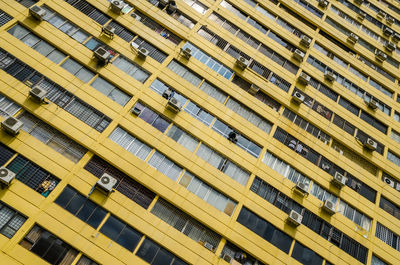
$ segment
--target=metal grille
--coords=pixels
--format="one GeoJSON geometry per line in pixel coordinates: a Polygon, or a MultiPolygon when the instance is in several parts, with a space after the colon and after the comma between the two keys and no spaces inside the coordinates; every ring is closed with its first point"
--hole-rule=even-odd
{"type": "Polygon", "coordinates": [[[167,58],[167,54],[163,52],[157,48],[140,37],[139,37],[134,40],[135,44],[136,43],[141,47],[142,47],[148,50],[149,52],[149,56],[161,63],[167,58]]]}
{"type": "Polygon", "coordinates": [[[22,156],[18,155],[15,159],[12,160],[10,164],[8,164],[7,168],[16,174],[16,179],[20,181],[28,186],[32,189],[44,196],[47,197],[51,192],[57,185],[59,181],[56,177],[22,156]]]}
{"type": "Polygon", "coordinates": [[[126,41],[129,42],[136,36],[135,34],[129,31],[122,26],[118,23],[114,21],[111,21],[108,25],[113,27],[114,29],[115,27],[115,34],[117,35],[126,41]]]}
{"type": "Polygon", "coordinates": [[[24,223],[25,222],[27,218],[23,216],[19,213],[6,205],[4,203],[0,202],[0,233],[9,238],[13,238],[12,237],[19,229],[24,223]]]}
{"type": "Polygon", "coordinates": [[[129,176],[120,171],[99,157],[95,155],[85,166],[84,168],[91,173],[97,177],[101,177],[105,173],[109,174],[117,179],[117,183],[114,188],[144,208],[147,209],[155,197],[155,193],[154,193],[145,187],[134,180],[129,176]]]}
{"type": "Polygon", "coordinates": [[[8,22],[14,18],[3,11],[1,10],[0,10],[0,27],[7,23],[8,22]]]}
{"type": "Polygon", "coordinates": [[[74,7],[97,22],[101,25],[103,25],[112,18],[104,14],[92,5],[87,2],[88,1],[82,0],[65,0],[65,2],[66,2],[74,7]]]}
{"type": "Polygon", "coordinates": [[[16,152],[12,150],[5,145],[1,143],[0,144],[0,166],[5,164],[16,152]]]}

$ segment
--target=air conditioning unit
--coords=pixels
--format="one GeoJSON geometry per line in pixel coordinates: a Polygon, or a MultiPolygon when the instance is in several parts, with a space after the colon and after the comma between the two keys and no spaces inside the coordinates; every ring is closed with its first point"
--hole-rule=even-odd
{"type": "Polygon", "coordinates": [[[359,5],[363,4],[363,0],[354,0],[354,3],[358,5],[359,5]]]}
{"type": "Polygon", "coordinates": [[[357,43],[357,42],[359,38],[356,34],[352,33],[348,36],[347,40],[351,43],[353,44],[357,43]]]}
{"type": "Polygon", "coordinates": [[[387,58],[387,56],[383,51],[377,50],[375,54],[376,55],[376,59],[381,62],[385,61],[387,58]]]}
{"type": "Polygon", "coordinates": [[[335,203],[334,203],[331,201],[327,199],[326,199],[323,204],[322,209],[326,211],[327,213],[331,214],[335,214],[336,212],[336,207],[335,203]]]}
{"type": "Polygon", "coordinates": [[[111,193],[113,190],[113,188],[117,182],[117,179],[106,173],[104,173],[97,182],[96,185],[97,188],[99,188],[107,193],[111,193]]]}
{"type": "Polygon", "coordinates": [[[260,88],[256,85],[254,84],[252,84],[249,89],[248,92],[252,95],[253,95],[257,94],[260,88]]]}
{"type": "Polygon", "coordinates": [[[293,54],[293,58],[298,61],[301,62],[302,62],[305,56],[305,53],[300,50],[301,49],[296,49],[293,54]]]}
{"type": "Polygon", "coordinates": [[[300,183],[297,183],[295,187],[295,191],[303,195],[304,197],[304,195],[308,195],[308,190],[309,186],[304,183],[298,182],[300,183]]]}
{"type": "Polygon", "coordinates": [[[295,226],[299,226],[301,224],[302,220],[302,215],[297,212],[293,210],[291,210],[287,219],[287,222],[295,226]]]}
{"type": "Polygon", "coordinates": [[[326,80],[330,82],[334,82],[337,78],[336,74],[335,74],[331,71],[327,70],[326,72],[325,70],[324,76],[326,80]]]}
{"type": "Polygon", "coordinates": [[[389,37],[393,35],[393,30],[387,27],[385,29],[384,27],[383,33],[384,35],[389,37]]]}
{"type": "Polygon", "coordinates": [[[295,91],[294,94],[293,94],[291,99],[294,103],[299,104],[303,103],[305,99],[305,96],[301,93],[299,91],[295,91]]]}
{"type": "Polygon", "coordinates": [[[331,183],[337,186],[338,187],[342,187],[346,184],[347,178],[345,176],[338,172],[335,172],[335,174],[331,181],[331,183]]]}
{"type": "Polygon", "coordinates": [[[211,251],[215,250],[214,249],[214,246],[210,243],[206,241],[205,241],[203,245],[204,247],[211,251]]]}
{"type": "Polygon", "coordinates": [[[94,56],[98,61],[100,63],[104,64],[108,63],[109,59],[111,55],[109,51],[102,47],[98,47],[94,52],[94,56]]]}
{"type": "Polygon", "coordinates": [[[18,134],[20,130],[23,126],[23,122],[11,116],[8,117],[2,121],[1,126],[3,130],[9,134],[14,136],[18,134]]]}
{"type": "Polygon", "coordinates": [[[309,75],[304,72],[301,72],[298,78],[298,82],[304,85],[308,85],[309,81],[310,83],[311,77],[309,75]]]}
{"type": "Polygon", "coordinates": [[[102,32],[110,38],[113,38],[115,33],[115,28],[110,25],[107,25],[102,27],[102,32]]]}
{"type": "Polygon", "coordinates": [[[400,191],[400,183],[398,183],[400,182],[396,183],[395,188],[397,191],[400,191]]]}
{"type": "Polygon", "coordinates": [[[47,91],[39,86],[37,85],[30,90],[29,94],[33,100],[39,103],[45,102],[44,101],[47,94],[47,91]]]}
{"type": "Polygon", "coordinates": [[[228,135],[228,138],[227,139],[232,142],[235,143],[237,143],[238,139],[238,135],[235,131],[231,131],[228,135]]]}
{"type": "Polygon", "coordinates": [[[161,9],[165,8],[169,3],[169,1],[167,0],[159,0],[158,7],[161,9]]]}
{"type": "Polygon", "coordinates": [[[391,179],[387,177],[383,177],[383,181],[388,185],[394,188],[395,186],[395,182],[391,179]]]}
{"type": "Polygon", "coordinates": [[[15,173],[8,169],[4,167],[0,167],[0,183],[4,186],[9,186],[11,182],[15,177],[16,176],[15,173]]]}
{"type": "Polygon", "coordinates": [[[361,20],[361,21],[365,19],[366,15],[366,13],[360,10],[357,15],[357,18],[361,20]]]}
{"type": "Polygon", "coordinates": [[[168,100],[167,107],[174,111],[175,112],[179,112],[181,110],[182,106],[180,102],[180,101],[173,97],[168,100]]]}
{"type": "Polygon", "coordinates": [[[300,44],[308,48],[309,47],[310,47],[312,40],[311,38],[305,35],[304,34],[301,38],[300,44]]]}
{"type": "Polygon", "coordinates": [[[138,49],[138,57],[142,59],[144,59],[149,55],[149,51],[146,49],[142,47],[138,49]]]}
{"type": "Polygon", "coordinates": [[[388,51],[392,52],[396,49],[396,45],[392,42],[387,42],[385,46],[385,47],[388,51]]]}
{"type": "Polygon", "coordinates": [[[46,15],[46,10],[45,10],[42,8],[36,5],[32,6],[29,10],[30,15],[37,20],[42,21],[44,16],[46,15]]]}
{"type": "Polygon", "coordinates": [[[135,116],[139,116],[141,112],[141,109],[136,106],[135,105],[132,109],[131,113],[132,111],[132,115],[133,113],[135,116]]]}
{"type": "Polygon", "coordinates": [[[367,103],[368,107],[374,110],[376,110],[378,107],[378,103],[377,101],[373,99],[370,99],[365,101],[367,103]]]}
{"type": "Polygon", "coordinates": [[[329,2],[325,0],[318,0],[318,5],[323,8],[326,8],[328,6],[329,2]]]}
{"type": "Polygon", "coordinates": [[[191,55],[191,51],[192,52],[190,48],[184,48],[186,49],[181,48],[181,52],[183,57],[187,59],[190,59],[191,55]]]}
{"type": "Polygon", "coordinates": [[[167,98],[165,99],[170,99],[172,97],[173,91],[174,90],[172,90],[169,88],[167,89],[163,92],[162,97],[167,98]]]}
{"type": "Polygon", "coordinates": [[[372,139],[368,137],[365,142],[364,145],[365,148],[369,150],[374,151],[377,149],[377,144],[378,146],[377,142],[372,139]]]}
{"type": "Polygon", "coordinates": [[[131,16],[132,17],[136,20],[140,21],[141,20],[141,16],[138,15],[134,13],[132,13],[131,16]]]}
{"type": "Polygon", "coordinates": [[[110,4],[110,7],[113,12],[117,14],[120,14],[121,13],[123,8],[125,7],[125,3],[122,1],[116,0],[112,0],[110,4]]]}
{"type": "Polygon", "coordinates": [[[244,70],[247,66],[248,68],[249,62],[246,58],[243,57],[243,56],[239,56],[236,61],[236,65],[241,69],[244,70]]]}
{"type": "Polygon", "coordinates": [[[392,37],[392,40],[395,42],[399,42],[400,40],[400,34],[398,33],[394,33],[392,37]]]}
{"type": "Polygon", "coordinates": [[[171,0],[169,2],[169,4],[166,11],[167,11],[168,14],[171,14],[177,10],[178,8],[175,1],[171,1],[171,0]]]}
{"type": "Polygon", "coordinates": [[[377,14],[377,18],[379,19],[383,19],[386,15],[381,9],[377,14]]]}
{"type": "Polygon", "coordinates": [[[386,17],[386,22],[390,25],[392,25],[395,21],[393,17],[389,16],[386,17]]]}

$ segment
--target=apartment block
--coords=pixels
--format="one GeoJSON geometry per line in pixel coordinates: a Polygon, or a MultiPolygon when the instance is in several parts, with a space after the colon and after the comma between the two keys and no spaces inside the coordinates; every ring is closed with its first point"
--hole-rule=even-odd
{"type": "Polygon", "coordinates": [[[285,265],[362,265],[400,265],[400,4],[400,0],[74,0],[0,0],[0,265],[45,264],[70,265],[285,265]]]}

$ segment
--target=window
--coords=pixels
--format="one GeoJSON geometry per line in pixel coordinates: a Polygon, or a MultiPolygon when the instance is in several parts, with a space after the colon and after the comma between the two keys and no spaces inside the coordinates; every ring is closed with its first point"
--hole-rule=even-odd
{"type": "Polygon", "coordinates": [[[16,153],[7,146],[2,143],[0,143],[0,166],[4,165],[7,161],[11,159],[16,153]]]}
{"type": "Polygon", "coordinates": [[[293,251],[291,256],[298,261],[303,264],[311,264],[316,265],[320,264],[322,265],[322,261],[323,261],[322,257],[320,256],[312,250],[304,246],[297,241],[296,241],[294,246],[293,251]]]}
{"type": "Polygon", "coordinates": [[[132,252],[135,248],[143,235],[137,231],[127,224],[121,221],[112,215],[110,215],[106,222],[102,226],[100,230],[101,233],[108,237],[122,246],[132,252]]]}
{"type": "Polygon", "coordinates": [[[72,214],[91,226],[96,229],[104,218],[106,216],[107,212],[97,205],[88,199],[88,197],[83,195],[79,194],[76,190],[69,186],[67,186],[54,202],[72,214]]]}
{"type": "Polygon", "coordinates": [[[92,19],[101,25],[103,25],[108,21],[111,19],[111,18],[103,13],[85,0],[63,0],[92,19]]]}
{"type": "Polygon", "coordinates": [[[183,170],[180,166],[176,164],[158,151],[155,151],[147,163],[174,181],[176,181],[181,174],[183,170]]]}
{"type": "Polygon", "coordinates": [[[88,171],[94,175],[99,178],[105,173],[110,175],[117,179],[117,183],[115,184],[114,189],[120,192],[131,200],[135,202],[144,208],[147,209],[153,200],[156,194],[144,186],[135,181],[132,177],[124,173],[108,163],[104,160],[97,156],[93,156],[89,161],[84,167],[88,171]]]}
{"type": "Polygon", "coordinates": [[[191,52],[192,56],[208,67],[222,76],[229,80],[231,79],[234,73],[233,70],[230,69],[225,66],[221,63],[205,53],[195,46],[189,42],[186,42],[184,46],[182,47],[183,49],[187,48],[191,49],[191,52]]]}
{"type": "Polygon", "coordinates": [[[163,26],[154,20],[142,13],[137,10],[136,10],[130,15],[132,16],[136,19],[149,28],[159,34],[166,39],[170,41],[176,45],[178,45],[182,40],[180,37],[173,33],[163,26]]]}
{"type": "Polygon", "coordinates": [[[269,133],[271,129],[272,125],[273,124],[250,109],[239,102],[232,98],[229,98],[226,104],[227,107],[254,125],[267,133],[269,133]]]}
{"type": "Polygon", "coordinates": [[[13,19],[13,17],[9,15],[2,10],[0,8],[0,27],[7,23],[13,19]]]}
{"type": "Polygon", "coordinates": [[[102,132],[109,124],[111,120],[106,116],[69,92],[30,67],[5,51],[0,48],[0,69],[2,69],[10,75],[29,86],[39,85],[39,86],[47,91],[47,100],[54,103],[58,106],[96,130],[102,132]]]}
{"type": "Polygon", "coordinates": [[[392,162],[398,166],[400,166],[400,156],[399,156],[391,151],[392,150],[388,150],[387,157],[388,160],[392,162]]]}
{"type": "Polygon", "coordinates": [[[131,96],[130,96],[117,87],[113,85],[104,79],[100,77],[97,77],[90,85],[103,94],[117,103],[123,106],[131,99],[131,96]]]}
{"type": "Polygon", "coordinates": [[[159,265],[163,264],[170,265],[189,265],[189,264],[183,261],[167,250],[163,248],[159,245],[153,241],[147,238],[146,238],[141,245],[138,251],[137,251],[136,255],[141,258],[146,262],[152,265],[159,265]]]}
{"type": "Polygon", "coordinates": [[[172,71],[197,87],[200,83],[202,80],[202,78],[194,72],[188,69],[184,66],[182,65],[178,62],[174,60],[172,60],[168,65],[167,67],[172,71]]]}
{"type": "Polygon", "coordinates": [[[400,237],[392,231],[384,226],[378,222],[377,223],[375,236],[381,240],[388,245],[400,252],[400,237]]]}
{"type": "Polygon", "coordinates": [[[27,218],[15,210],[11,208],[4,203],[0,201],[0,233],[5,236],[11,239],[14,235],[21,227],[25,222],[27,218]]]}
{"type": "Polygon", "coordinates": [[[246,184],[251,173],[237,165],[227,158],[221,155],[209,147],[202,143],[196,153],[200,157],[227,175],[241,184],[244,185],[246,184]]]}
{"type": "Polygon", "coordinates": [[[19,114],[18,119],[24,123],[22,129],[37,139],[65,157],[72,161],[76,163],[84,156],[87,151],[87,149],[80,145],[63,134],[37,118],[31,114],[25,111],[20,116],[19,114]]]}
{"type": "Polygon", "coordinates": [[[391,131],[390,137],[397,142],[400,143],[400,133],[399,133],[393,129],[391,131]]]}
{"type": "Polygon", "coordinates": [[[139,102],[134,105],[134,109],[140,110],[140,114],[137,116],[161,132],[164,133],[171,123],[171,122],[162,117],[157,113],[152,110],[143,104],[139,102]]]}
{"type": "Polygon", "coordinates": [[[261,154],[262,147],[258,145],[252,141],[248,139],[237,131],[231,128],[226,124],[220,120],[216,119],[212,126],[212,129],[226,138],[228,138],[229,134],[233,132],[237,135],[237,140],[236,144],[241,148],[250,154],[255,157],[257,157],[261,154]]]}
{"type": "Polygon", "coordinates": [[[159,198],[151,211],[155,215],[161,219],[165,222],[172,226],[180,232],[186,235],[197,242],[207,242],[213,246],[212,251],[215,251],[222,237],[185,213],[163,199],[159,198]]]}
{"type": "Polygon", "coordinates": [[[142,38],[141,37],[137,37],[133,42],[139,45],[139,47],[142,47],[149,51],[149,56],[157,61],[161,63],[166,59],[168,55],[153,45],[142,38]]]}
{"type": "Polygon", "coordinates": [[[178,183],[183,186],[196,195],[216,208],[229,216],[231,216],[237,204],[237,203],[232,200],[220,192],[216,190],[200,179],[196,177],[187,171],[186,171],[178,183]]]}
{"type": "Polygon", "coordinates": [[[18,24],[17,24],[8,30],[8,34],[9,33],[20,40],[25,44],[38,52],[52,61],[57,64],[59,63],[67,57],[67,55],[57,49],[52,45],[43,40],[27,29],[18,24]]]}
{"type": "Polygon", "coordinates": [[[168,131],[166,135],[178,143],[186,148],[190,151],[193,152],[198,145],[199,141],[199,140],[195,138],[181,129],[175,125],[173,125],[168,131]]]}
{"type": "Polygon", "coordinates": [[[279,230],[270,223],[266,221],[249,210],[245,207],[243,207],[237,219],[237,223],[238,222],[246,227],[278,248],[284,252],[288,253],[293,240],[290,236],[279,230]]]}
{"type": "Polygon", "coordinates": [[[120,55],[112,62],[112,64],[141,83],[144,83],[148,78],[148,77],[152,74],[147,71],[135,63],[120,55]]]}
{"type": "Polygon", "coordinates": [[[42,18],[51,24],[55,27],[63,32],[80,43],[81,43],[88,39],[90,35],[79,27],[65,18],[58,14],[47,6],[42,5],[41,8],[43,8],[46,12],[45,16],[42,18]]]}
{"type": "Polygon", "coordinates": [[[339,202],[337,211],[345,216],[352,221],[360,226],[367,231],[370,231],[371,223],[371,218],[370,218],[364,214],[348,204],[342,200],[339,201],[339,202]]]}
{"type": "Polygon", "coordinates": [[[390,265],[388,264],[375,256],[376,255],[372,255],[371,265],[390,265]]]}
{"type": "Polygon", "coordinates": [[[206,125],[206,126],[210,126],[215,117],[210,114],[201,108],[196,105],[195,103],[191,102],[189,102],[186,106],[184,110],[192,116],[206,125]]]}
{"type": "Polygon", "coordinates": [[[28,8],[38,2],[38,0],[16,0],[16,2],[17,2],[24,6],[28,8]]]}
{"type": "Polygon", "coordinates": [[[21,108],[20,106],[13,101],[0,94],[0,116],[4,117],[4,118],[6,117],[15,115],[21,108]]]}
{"type": "Polygon", "coordinates": [[[69,58],[60,66],[72,74],[77,77],[81,80],[86,83],[90,81],[94,76],[95,74],[91,71],[87,69],[87,68],[83,66],[75,60],[70,58],[69,58]]]}
{"type": "Polygon", "coordinates": [[[28,233],[20,243],[21,246],[25,248],[34,253],[49,263],[54,265],[59,264],[68,265],[72,264],[74,260],[78,254],[78,251],[73,248],[58,237],[47,231],[37,225],[35,225],[28,233]]]}
{"type": "Polygon", "coordinates": [[[196,11],[201,14],[205,14],[205,13],[208,9],[208,7],[199,1],[195,0],[183,0],[186,4],[190,6],[196,11]]]}
{"type": "Polygon", "coordinates": [[[381,196],[379,205],[381,209],[382,209],[390,214],[400,220],[400,207],[395,204],[391,202],[383,196],[381,196]]]}
{"type": "Polygon", "coordinates": [[[225,260],[231,260],[230,264],[233,264],[233,261],[241,262],[243,262],[243,258],[246,257],[244,263],[245,261],[245,265],[263,265],[265,264],[256,259],[232,243],[228,241],[227,241],[221,253],[220,257],[225,260]]]}
{"type": "Polygon", "coordinates": [[[127,29],[117,22],[113,20],[109,22],[108,25],[109,26],[113,27],[115,29],[114,34],[118,36],[127,42],[129,42],[137,35],[127,29]]]}
{"type": "Polygon", "coordinates": [[[43,196],[46,197],[53,191],[59,182],[57,178],[43,169],[32,162],[25,158],[19,155],[11,161],[7,166],[7,168],[16,174],[16,179],[20,181],[43,196]]]}
{"type": "Polygon", "coordinates": [[[117,127],[111,134],[108,139],[110,139],[119,145],[123,148],[142,160],[145,160],[148,156],[152,149],[152,148],[131,135],[126,131],[120,127],[117,127]]]}

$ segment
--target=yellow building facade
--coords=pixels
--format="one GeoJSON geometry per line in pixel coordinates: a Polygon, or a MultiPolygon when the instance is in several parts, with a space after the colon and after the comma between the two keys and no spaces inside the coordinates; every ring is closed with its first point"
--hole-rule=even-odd
{"type": "Polygon", "coordinates": [[[0,264],[50,264],[106,265],[132,264],[177,265],[186,264],[255,265],[304,264],[309,265],[371,264],[375,265],[400,264],[400,72],[400,0],[215,0],[138,1],[76,0],[0,0],[0,184],[0,264]]]}

